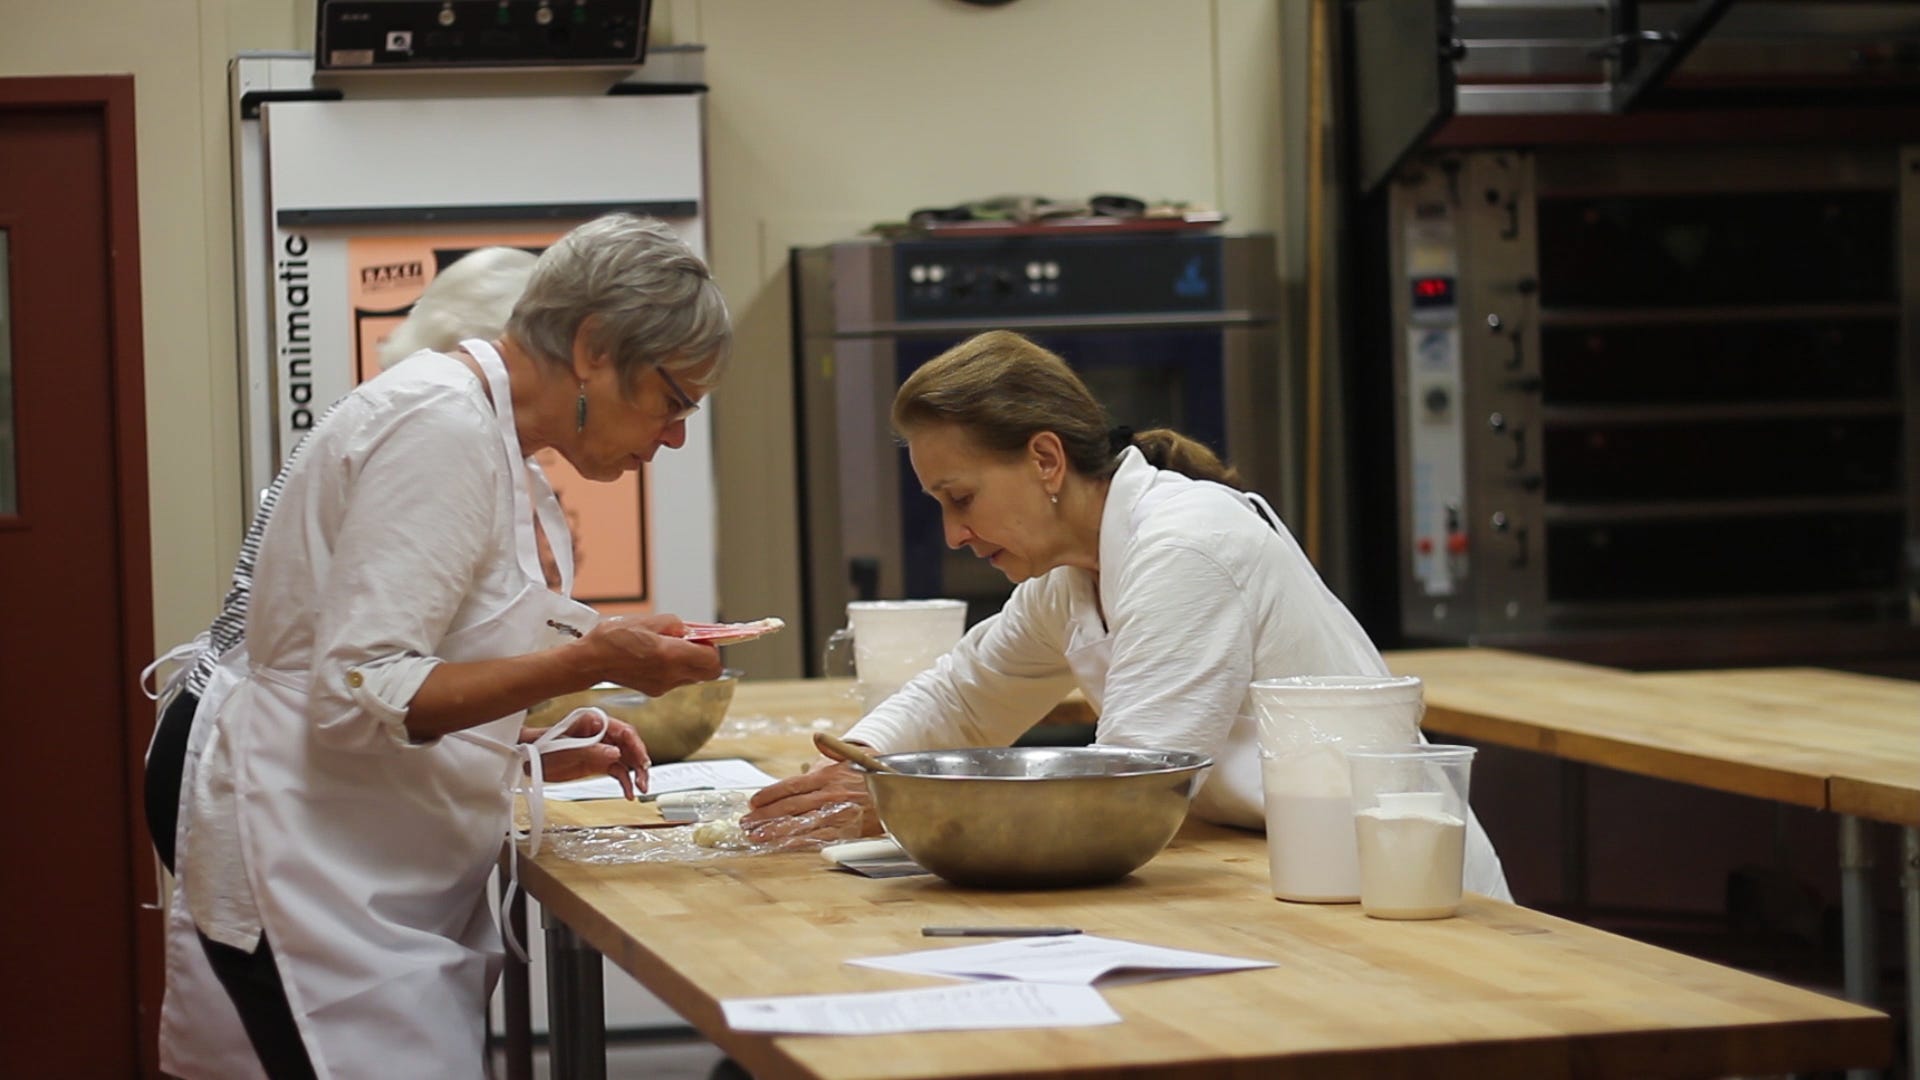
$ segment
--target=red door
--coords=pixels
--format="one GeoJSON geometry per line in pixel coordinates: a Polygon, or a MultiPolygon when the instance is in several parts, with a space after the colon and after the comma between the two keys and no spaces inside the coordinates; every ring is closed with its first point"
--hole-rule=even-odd
{"type": "Polygon", "coordinates": [[[133,212],[132,87],[128,78],[0,79],[0,416],[0,714],[8,765],[0,799],[8,850],[0,916],[9,948],[0,985],[5,1071],[18,1076],[128,1076],[152,1070],[149,1037],[156,973],[158,916],[137,906],[153,892],[144,836],[137,828],[138,769],[152,721],[151,707],[134,690],[133,675],[152,651],[136,229],[133,212]]]}

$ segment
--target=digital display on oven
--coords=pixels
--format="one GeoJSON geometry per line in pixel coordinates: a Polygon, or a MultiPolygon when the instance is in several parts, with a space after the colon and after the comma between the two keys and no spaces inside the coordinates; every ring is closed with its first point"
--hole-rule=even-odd
{"type": "Polygon", "coordinates": [[[1411,280],[1411,302],[1415,311],[1455,307],[1455,279],[1450,276],[1418,276],[1411,280]]]}

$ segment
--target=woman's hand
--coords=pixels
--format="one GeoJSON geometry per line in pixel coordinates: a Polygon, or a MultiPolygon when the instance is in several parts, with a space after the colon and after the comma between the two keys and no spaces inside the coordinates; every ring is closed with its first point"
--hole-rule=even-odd
{"type": "Polygon", "coordinates": [[[590,650],[598,677],[656,697],[682,685],[716,679],[723,670],[717,650],[712,646],[684,641],[685,626],[679,618],[668,614],[637,617],[616,617],[601,621],[579,644],[590,650]]]}
{"type": "MultiPolygon", "coordinates": [[[[607,774],[619,781],[627,799],[647,790],[650,759],[643,742],[633,728],[624,721],[605,719],[606,733],[602,741],[592,746],[548,752],[541,755],[543,778],[549,782],[576,780],[607,774]]],[[[590,737],[602,728],[601,714],[589,712],[578,716],[560,737],[590,737]]],[[[549,729],[523,728],[519,740],[524,743],[535,741],[549,729]]]]}
{"type": "Polygon", "coordinates": [[[820,765],[801,775],[782,780],[755,793],[750,800],[750,810],[740,822],[753,843],[775,843],[810,840],[828,841],[878,835],[882,832],[863,773],[845,762],[820,765]]]}

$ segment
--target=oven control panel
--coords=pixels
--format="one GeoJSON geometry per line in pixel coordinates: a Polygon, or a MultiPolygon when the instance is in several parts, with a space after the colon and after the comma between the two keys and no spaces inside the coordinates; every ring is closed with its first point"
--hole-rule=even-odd
{"type": "Polygon", "coordinates": [[[319,0],[316,10],[315,69],[339,73],[458,69],[638,66],[644,60],[651,0],[319,0]]]}
{"type": "Polygon", "coordinates": [[[1422,595],[1439,600],[1455,595],[1469,570],[1469,544],[1466,520],[1466,470],[1462,415],[1464,410],[1459,306],[1456,289],[1458,260],[1451,205],[1438,199],[1418,202],[1402,228],[1402,257],[1399,268],[1407,314],[1401,376],[1405,397],[1402,410],[1410,483],[1408,557],[1413,581],[1422,595]]]}
{"type": "Polygon", "coordinates": [[[896,244],[893,267],[896,310],[902,320],[1118,315],[1142,312],[1218,312],[1226,307],[1221,236],[1148,234],[1139,236],[958,238],[896,244]]]}

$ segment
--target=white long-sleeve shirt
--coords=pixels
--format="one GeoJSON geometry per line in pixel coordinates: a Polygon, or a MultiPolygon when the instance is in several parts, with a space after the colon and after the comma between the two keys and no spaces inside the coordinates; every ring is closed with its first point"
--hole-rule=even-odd
{"type": "MultiPolygon", "coordinates": [[[[516,558],[512,486],[517,481],[504,459],[491,404],[472,370],[450,356],[423,353],[353,390],[315,430],[283,476],[278,505],[264,528],[244,633],[251,666],[299,679],[307,686],[307,714],[318,742],[334,749],[378,754],[433,753],[437,743],[410,741],[403,723],[410,701],[438,661],[434,649],[448,634],[499,609],[525,586],[516,558]]],[[[240,853],[230,740],[218,739],[199,764],[189,803],[191,835],[181,874],[196,924],[213,940],[248,950],[258,941],[260,923],[240,853]]]]}
{"type": "MultiPolygon", "coordinates": [[[[1214,767],[1194,800],[1192,812],[1204,820],[1252,829],[1265,826],[1257,725],[1249,685],[1257,680],[1295,675],[1384,675],[1388,668],[1360,625],[1324,584],[1291,536],[1229,488],[1155,468],[1129,448],[1111,481],[1100,525],[1099,574],[1064,566],[1018,585],[1002,612],[977,624],[955,649],[861,720],[846,735],[885,752],[1008,744],[1043,717],[1068,690],[1078,686],[1099,712],[1098,744],[1196,752],[1214,757],[1214,767]]],[[[1482,833],[1469,847],[1468,889],[1507,896],[1497,859],[1482,833]]]]}

